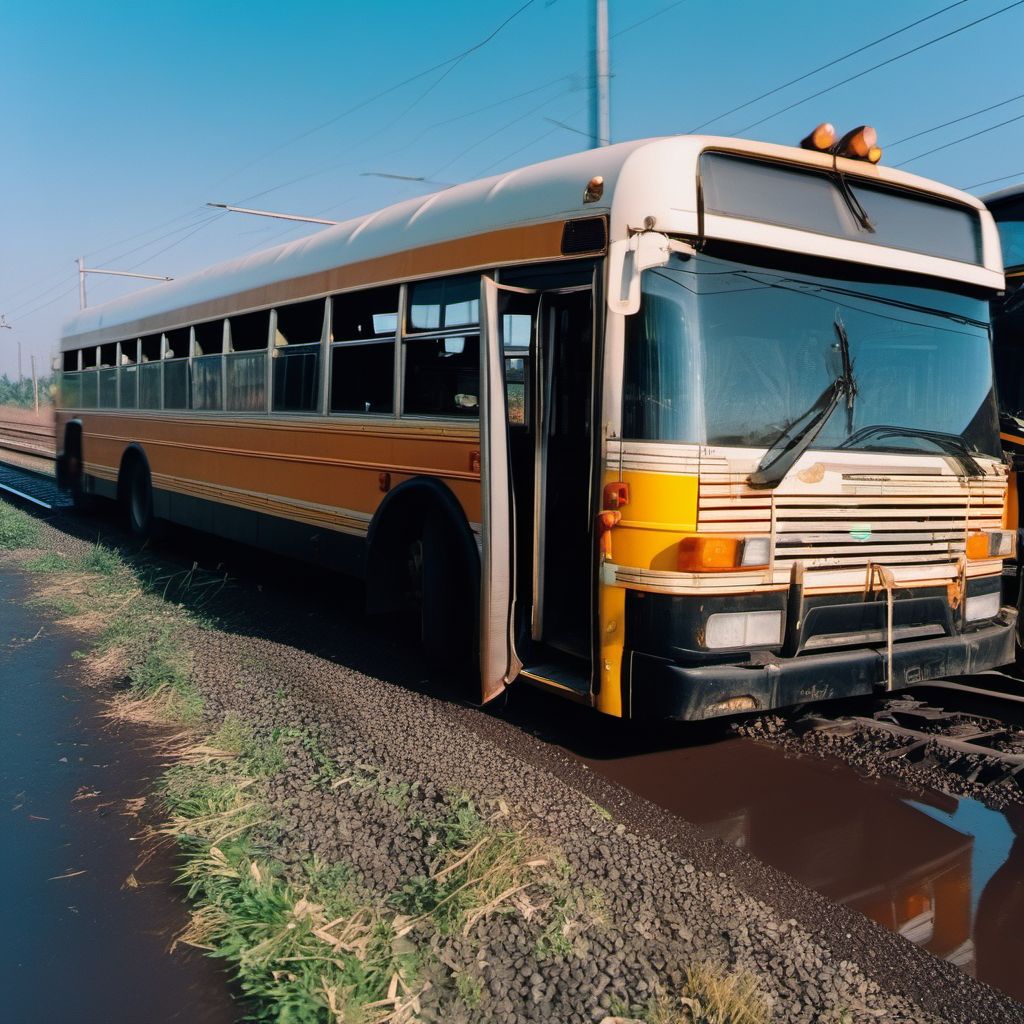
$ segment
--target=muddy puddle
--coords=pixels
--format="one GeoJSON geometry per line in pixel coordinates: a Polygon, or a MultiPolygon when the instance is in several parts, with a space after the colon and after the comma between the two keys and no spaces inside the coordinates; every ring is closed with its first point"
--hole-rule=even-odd
{"type": "Polygon", "coordinates": [[[150,812],[127,802],[149,792],[160,765],[142,734],[122,728],[115,733],[98,719],[95,696],[72,680],[76,639],[60,632],[40,613],[24,605],[24,593],[15,577],[0,573],[0,699],[5,731],[0,753],[0,874],[4,881],[3,927],[0,931],[0,989],[3,993],[2,1019],[27,1024],[74,1021],[78,1024],[227,1024],[239,1016],[220,965],[189,949],[169,955],[168,945],[186,922],[181,891],[173,887],[173,851],[167,847],[141,867],[138,836],[150,812]]]}
{"type": "Polygon", "coordinates": [[[748,739],[732,740],[586,760],[592,769],[793,876],[803,884],[905,936],[909,940],[1020,1000],[1024,997],[1024,811],[998,813],[973,800],[905,790],[890,782],[866,780],[844,763],[797,757],[748,739]]]}

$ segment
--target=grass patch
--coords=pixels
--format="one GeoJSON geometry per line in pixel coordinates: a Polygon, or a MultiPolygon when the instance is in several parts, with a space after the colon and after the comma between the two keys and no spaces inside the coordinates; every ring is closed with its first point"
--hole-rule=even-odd
{"type": "Polygon", "coordinates": [[[643,1018],[651,1024],[770,1024],[771,1016],[769,1005],[761,994],[754,978],[743,972],[727,972],[710,963],[696,963],[686,970],[685,995],[664,996],[650,1005],[643,1018]]]}
{"type": "Polygon", "coordinates": [[[75,561],[74,567],[82,571],[107,576],[112,576],[127,567],[120,554],[111,548],[97,542],[75,561]]]}
{"type": "Polygon", "coordinates": [[[0,499],[0,550],[12,550],[36,547],[41,543],[41,532],[37,521],[23,511],[0,499]]]}
{"type": "Polygon", "coordinates": [[[31,572],[50,573],[69,572],[73,566],[71,561],[64,555],[58,552],[47,552],[23,563],[23,567],[31,572]]]}

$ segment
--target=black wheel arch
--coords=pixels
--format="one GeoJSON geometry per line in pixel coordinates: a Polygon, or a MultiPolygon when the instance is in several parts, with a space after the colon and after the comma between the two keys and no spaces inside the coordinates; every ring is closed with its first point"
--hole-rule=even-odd
{"type": "Polygon", "coordinates": [[[374,515],[368,531],[364,571],[367,609],[371,613],[393,611],[399,608],[404,596],[407,569],[405,562],[408,545],[423,533],[426,522],[433,517],[442,526],[453,557],[458,558],[466,574],[469,593],[475,605],[479,598],[480,576],[480,559],[477,543],[466,516],[454,493],[442,482],[432,477],[414,477],[401,483],[388,493],[374,515]]]}

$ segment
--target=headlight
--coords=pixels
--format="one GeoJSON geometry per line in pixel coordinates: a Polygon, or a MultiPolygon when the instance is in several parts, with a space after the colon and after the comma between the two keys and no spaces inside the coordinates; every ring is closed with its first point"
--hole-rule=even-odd
{"type": "Polygon", "coordinates": [[[705,646],[713,649],[779,645],[782,641],[783,618],[781,610],[732,613],[714,613],[708,617],[705,633],[705,646]]]}
{"type": "Polygon", "coordinates": [[[987,594],[967,597],[965,603],[965,617],[968,622],[994,618],[999,612],[1001,605],[1001,595],[997,592],[987,594]]]}

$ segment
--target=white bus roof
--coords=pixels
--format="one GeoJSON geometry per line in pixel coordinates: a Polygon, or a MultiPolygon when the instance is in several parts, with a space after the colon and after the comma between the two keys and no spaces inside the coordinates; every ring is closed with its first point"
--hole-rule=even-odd
{"type": "MultiPolygon", "coordinates": [[[[494,233],[563,222],[584,217],[608,216],[610,240],[620,239],[652,217],[656,231],[693,235],[698,232],[698,160],[703,150],[714,150],[824,169],[833,168],[833,156],[797,148],[712,136],[677,136],[628,142],[550,160],[413,199],[353,219],[298,240],[215,265],[176,280],[79,312],[64,326],[64,349],[162,330],[280,302],[273,286],[295,281],[297,290],[291,300],[348,287],[343,276],[325,276],[338,268],[389,263],[379,282],[423,276],[408,259],[396,274],[396,261],[384,258],[431,251],[462,239],[479,239],[494,233]],[[597,202],[584,203],[584,189],[594,176],[604,177],[604,194],[597,202]]],[[[732,236],[734,240],[947,277],[991,288],[1003,287],[998,237],[988,211],[977,197],[901,171],[860,161],[838,159],[838,168],[851,177],[896,185],[976,209],[982,225],[983,267],[751,222],[732,236]]],[[[466,246],[465,263],[446,272],[497,265],[476,246],[466,246]]]]}

